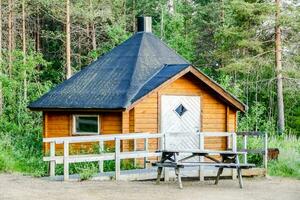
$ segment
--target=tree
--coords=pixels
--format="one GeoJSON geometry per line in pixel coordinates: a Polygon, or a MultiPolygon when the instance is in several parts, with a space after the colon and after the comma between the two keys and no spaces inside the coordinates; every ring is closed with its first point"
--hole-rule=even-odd
{"type": "Polygon", "coordinates": [[[13,43],[13,0],[8,0],[8,8],[9,12],[8,21],[8,55],[9,59],[8,63],[9,67],[9,76],[12,77],[12,59],[13,43]]]}
{"type": "Polygon", "coordinates": [[[278,114],[278,129],[279,133],[283,133],[285,129],[284,109],[283,90],[283,85],[282,66],[282,55],[281,36],[280,17],[281,1],[279,0],[275,0],[276,6],[276,13],[275,18],[276,22],[275,27],[275,64],[276,68],[277,88],[277,94],[278,114]]]}
{"type": "Polygon", "coordinates": [[[66,78],[68,79],[70,78],[72,74],[71,65],[71,40],[70,21],[70,0],[66,0],[66,78]]]}
{"type": "Polygon", "coordinates": [[[3,97],[2,80],[2,1],[0,0],[0,116],[2,115],[3,111],[3,97]]]}
{"type": "Polygon", "coordinates": [[[26,103],[27,101],[27,81],[26,66],[25,68],[26,62],[26,21],[25,4],[25,0],[22,0],[22,43],[23,57],[24,73],[24,99],[26,103]]]}

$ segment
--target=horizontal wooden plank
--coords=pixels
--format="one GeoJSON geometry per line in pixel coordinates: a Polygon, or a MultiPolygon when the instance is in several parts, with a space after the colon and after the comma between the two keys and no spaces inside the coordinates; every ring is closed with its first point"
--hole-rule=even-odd
{"type": "Polygon", "coordinates": [[[136,117],[137,116],[140,114],[153,114],[157,115],[158,111],[157,109],[145,108],[141,109],[137,109],[135,113],[136,117]]]}
{"type": "Polygon", "coordinates": [[[204,113],[203,111],[202,118],[205,119],[225,119],[226,115],[225,117],[225,114],[220,114],[216,113],[212,114],[204,113]]]}
{"type": "Polygon", "coordinates": [[[202,111],[203,109],[203,114],[224,114],[224,116],[226,112],[225,108],[223,109],[210,109],[203,107],[202,111]]]}
{"type": "Polygon", "coordinates": [[[135,118],[135,123],[138,124],[156,124],[157,126],[157,120],[158,122],[157,118],[147,118],[149,119],[141,118],[137,118],[136,120],[135,118]]]}

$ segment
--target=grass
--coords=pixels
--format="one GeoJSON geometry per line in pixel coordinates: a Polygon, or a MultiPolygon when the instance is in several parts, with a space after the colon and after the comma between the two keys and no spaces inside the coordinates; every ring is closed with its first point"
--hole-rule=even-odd
{"type": "MultiPolygon", "coordinates": [[[[19,172],[28,175],[40,177],[48,175],[48,163],[42,161],[42,156],[43,158],[41,135],[29,133],[27,134],[22,134],[0,133],[0,172],[19,172]]],[[[283,136],[273,136],[269,138],[269,148],[279,148],[280,152],[278,160],[270,161],[268,167],[268,171],[269,175],[274,176],[294,177],[295,178],[300,179],[300,139],[295,136],[290,136],[287,135],[283,136]]],[[[97,162],[93,162],[91,163],[78,163],[70,165],[70,174],[78,174],[83,181],[91,178],[98,171],[99,167],[97,162]]],[[[262,148],[263,141],[259,138],[250,138],[249,136],[248,144],[250,148],[262,148]]],[[[249,155],[249,163],[256,163],[259,167],[262,163],[262,156],[258,155],[249,155]]],[[[133,169],[137,168],[133,164],[132,160],[125,160],[121,162],[121,169],[133,169]]],[[[104,161],[104,171],[114,171],[114,161],[104,161]]],[[[62,165],[58,165],[56,169],[56,174],[63,174],[63,169],[62,165]]]]}
{"type": "MultiPolygon", "coordinates": [[[[300,139],[293,135],[285,135],[283,136],[273,136],[269,137],[268,144],[268,148],[278,148],[280,152],[277,160],[270,160],[268,163],[268,174],[272,176],[292,177],[295,178],[300,179],[300,139]]],[[[263,139],[254,137],[248,137],[248,149],[263,149],[263,139]]],[[[263,159],[262,155],[254,154],[248,154],[248,162],[256,164],[258,166],[263,166],[263,159]]],[[[238,141],[238,145],[241,146],[242,140],[238,141]]]]}
{"type": "Polygon", "coordinates": [[[285,135],[287,136],[275,137],[271,137],[269,140],[269,147],[272,148],[279,148],[280,153],[279,156],[278,160],[269,161],[268,170],[269,175],[274,176],[278,176],[291,177],[295,178],[300,179],[300,139],[295,136],[291,136],[285,135]]]}

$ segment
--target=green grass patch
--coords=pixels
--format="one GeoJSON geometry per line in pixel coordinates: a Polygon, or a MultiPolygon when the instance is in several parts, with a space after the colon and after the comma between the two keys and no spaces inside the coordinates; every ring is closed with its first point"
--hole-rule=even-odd
{"type": "Polygon", "coordinates": [[[278,159],[278,160],[269,161],[268,170],[269,175],[274,176],[292,177],[295,178],[300,179],[300,139],[295,136],[289,136],[285,135],[287,136],[275,137],[271,137],[269,140],[269,147],[272,148],[279,148],[280,153],[278,159]]]}

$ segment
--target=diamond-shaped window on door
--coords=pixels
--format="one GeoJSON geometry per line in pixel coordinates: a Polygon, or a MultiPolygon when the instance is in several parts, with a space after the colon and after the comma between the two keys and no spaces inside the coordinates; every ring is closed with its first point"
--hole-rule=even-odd
{"type": "Polygon", "coordinates": [[[188,110],[181,104],[173,111],[175,112],[179,115],[178,116],[182,117],[181,116],[188,110]]]}

